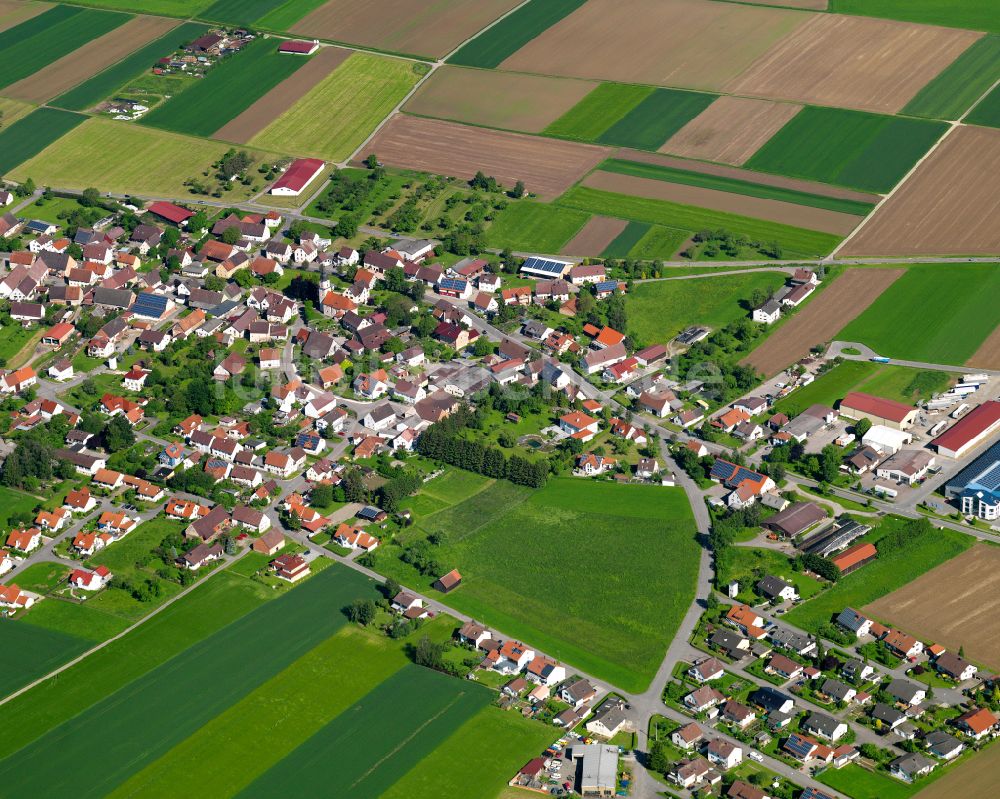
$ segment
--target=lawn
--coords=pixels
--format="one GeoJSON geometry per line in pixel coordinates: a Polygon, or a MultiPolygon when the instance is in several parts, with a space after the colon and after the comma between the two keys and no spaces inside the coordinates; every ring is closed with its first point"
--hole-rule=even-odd
{"type": "Polygon", "coordinates": [[[647,223],[630,221],[626,226],[607,246],[602,253],[602,257],[609,258],[623,258],[627,257],[640,240],[649,232],[651,225],[647,223]]]}
{"type": "MultiPolygon", "coordinates": [[[[104,688],[101,702],[46,733],[0,763],[7,798],[72,795],[100,797],[168,751],[345,625],[347,619],[338,610],[351,600],[370,591],[370,581],[352,571],[334,566],[316,575],[274,601],[259,607],[113,693],[104,688]],[[99,759],[90,756],[96,747],[102,754],[99,759]]],[[[31,739],[19,734],[19,744],[31,739]]]]}
{"type": "Polygon", "coordinates": [[[557,201],[560,206],[602,215],[663,225],[692,233],[707,229],[725,229],[735,233],[741,233],[756,241],[775,241],[783,248],[785,257],[812,256],[829,253],[841,239],[837,236],[743,216],[659,200],[635,197],[576,185],[557,201]]]}
{"type": "Polygon", "coordinates": [[[3,685],[0,694],[4,696],[21,688],[85,651],[93,644],[90,640],[17,621],[0,620],[0,671],[3,675],[3,685]]]}
{"type": "Polygon", "coordinates": [[[1000,127],[1000,87],[996,87],[970,112],[965,121],[970,123],[992,127],[1000,127]]]}
{"type": "Polygon", "coordinates": [[[724,191],[742,195],[791,203],[850,214],[865,215],[872,209],[873,204],[836,198],[721,176],[657,165],[611,158],[600,166],[600,170],[616,173],[715,190],[724,191]]]}
{"type": "Polygon", "coordinates": [[[500,249],[507,248],[514,250],[555,254],[586,224],[590,217],[589,213],[533,201],[523,201],[509,204],[507,208],[499,214],[487,231],[487,240],[490,246],[500,249]]]}
{"type": "Polygon", "coordinates": [[[494,68],[529,42],[584,4],[585,0],[531,0],[463,46],[448,59],[448,63],[477,67],[494,68]]]}
{"type": "Polygon", "coordinates": [[[303,96],[288,110],[252,139],[251,144],[262,148],[337,161],[346,160],[419,80],[418,65],[411,62],[363,53],[355,53],[303,96]]]}
{"type": "Polygon", "coordinates": [[[920,23],[1000,33],[1000,17],[997,13],[996,0],[830,0],[828,11],[847,14],[857,14],[903,20],[920,23]]]}
{"type": "Polygon", "coordinates": [[[995,264],[967,264],[943,269],[938,265],[911,265],[905,274],[894,283],[862,314],[836,335],[839,340],[861,342],[875,349],[880,355],[934,363],[963,364],[1000,323],[1000,308],[995,300],[1000,292],[1000,267],[995,264]]]}
{"type": "Polygon", "coordinates": [[[966,111],[988,90],[1000,75],[1000,36],[992,35],[984,37],[975,43],[925,87],[904,107],[903,112],[911,115],[953,120],[957,119],[966,111]]]}
{"type": "Polygon", "coordinates": [[[687,280],[670,280],[636,284],[625,298],[629,324],[629,332],[645,343],[666,342],[686,327],[696,324],[719,328],[748,314],[746,303],[755,290],[771,293],[783,284],[783,275],[771,272],[763,272],[687,280]]]}
{"type": "Polygon", "coordinates": [[[71,110],[84,111],[97,105],[130,81],[146,72],[161,58],[169,56],[183,43],[190,41],[207,31],[207,25],[189,22],[175,28],[159,38],[127,56],[114,65],[96,74],[74,88],[50,101],[51,105],[71,110]]]}
{"type": "MultiPolygon", "coordinates": [[[[124,124],[104,119],[92,118],[47,148],[36,157],[22,164],[8,175],[13,180],[23,180],[30,176],[39,184],[77,190],[99,185],[103,191],[183,198],[191,193],[184,183],[190,178],[204,179],[200,175],[227,152],[228,147],[224,144],[131,124],[124,124]]],[[[226,197],[233,201],[247,199],[255,190],[235,181],[226,197]]],[[[75,118],[80,115],[53,111],[49,113],[64,113],[75,118]]],[[[253,152],[254,157],[263,157],[261,153],[253,152]]],[[[21,122],[32,119],[33,114],[21,122]]]]}
{"type": "Polygon", "coordinates": [[[751,169],[842,185],[866,191],[887,192],[903,177],[945,131],[945,123],[923,119],[896,117],[843,109],[806,107],[760,148],[745,166],[751,169]]]}
{"type": "Polygon", "coordinates": [[[210,136],[305,64],[308,59],[304,57],[291,57],[278,53],[275,40],[258,38],[238,53],[223,60],[209,71],[206,76],[177,96],[152,110],[141,119],[140,124],[191,135],[210,136]]]}
{"type": "MultiPolygon", "coordinates": [[[[880,555],[875,561],[840,579],[835,585],[812,600],[800,605],[785,616],[791,624],[813,632],[847,607],[859,608],[895,590],[940,564],[959,554],[974,543],[974,539],[960,532],[930,527],[928,531],[908,543],[904,548],[880,555]]],[[[885,517],[870,539],[878,549],[879,540],[886,532],[911,520],[902,520],[898,517],[885,517]]]]}
{"type": "Polygon", "coordinates": [[[913,786],[892,778],[883,772],[874,772],[854,763],[840,769],[826,769],[817,778],[820,782],[855,799],[909,799],[921,785],[913,786]]]}
{"type": "Polygon", "coordinates": [[[586,141],[595,141],[610,127],[617,121],[628,114],[655,90],[649,87],[612,83],[604,83],[597,87],[565,114],[546,128],[544,134],[565,138],[586,141]]]}
{"type": "Polygon", "coordinates": [[[39,498],[15,489],[0,486],[0,528],[6,533],[11,526],[9,520],[12,515],[32,512],[35,507],[42,502],[39,498]]]}
{"type": "MultiPolygon", "coordinates": [[[[690,509],[684,491],[650,486],[626,486],[565,478],[552,480],[542,489],[533,492],[501,481],[460,504],[416,523],[423,531],[443,533],[443,543],[432,553],[443,569],[458,568],[464,576],[462,587],[448,595],[448,603],[512,636],[517,636],[562,660],[627,689],[641,691],[647,686],[693,595],[699,554],[690,509]]],[[[399,547],[387,547],[376,550],[376,569],[412,586],[428,588],[435,576],[422,576],[398,559],[399,547]]]]}
{"type": "Polygon", "coordinates": [[[708,107],[716,99],[716,95],[699,92],[673,89],[656,89],[596,138],[599,143],[655,151],[668,139],[708,107]]]}
{"type": "Polygon", "coordinates": [[[19,165],[37,155],[52,143],[84,121],[86,117],[70,112],[52,108],[39,108],[3,127],[0,131],[0,173],[9,172],[19,165]]]}
{"type": "Polygon", "coordinates": [[[90,41],[107,33],[131,19],[130,15],[65,6],[55,6],[47,11],[5,31],[0,34],[0,88],[8,86],[35,73],[90,41]]]}
{"type": "Polygon", "coordinates": [[[63,213],[71,213],[84,208],[76,198],[54,196],[48,200],[40,198],[26,207],[20,212],[25,218],[42,220],[62,226],[66,222],[58,216],[63,213]]]}
{"type": "Polygon", "coordinates": [[[786,397],[776,402],[772,410],[794,416],[815,403],[833,407],[847,394],[853,391],[860,391],[903,402],[913,403],[918,399],[925,399],[947,387],[950,381],[949,375],[943,372],[913,369],[899,366],[879,364],[867,361],[845,361],[820,375],[807,386],[796,389],[786,397]]]}

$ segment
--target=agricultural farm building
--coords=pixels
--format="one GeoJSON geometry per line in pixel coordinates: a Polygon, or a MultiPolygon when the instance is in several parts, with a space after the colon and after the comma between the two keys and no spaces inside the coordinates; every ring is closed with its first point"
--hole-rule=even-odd
{"type": "Polygon", "coordinates": [[[980,405],[931,442],[939,454],[958,459],[1000,429],[1000,402],[992,400],[980,405]]]}
{"type": "Polygon", "coordinates": [[[311,41],[295,40],[286,40],[278,48],[278,52],[282,54],[303,55],[311,55],[319,49],[319,42],[315,40],[311,41]]]}
{"type": "Polygon", "coordinates": [[[787,538],[792,538],[796,537],[826,518],[826,513],[820,506],[812,502],[796,502],[764,521],[762,526],[787,538]]]}
{"type": "Polygon", "coordinates": [[[876,547],[870,543],[861,543],[849,548],[839,555],[831,559],[832,563],[840,570],[841,574],[848,574],[860,568],[875,559],[878,554],[876,547]]]}
{"type": "Polygon", "coordinates": [[[567,262],[550,259],[535,257],[530,257],[525,260],[520,270],[521,273],[532,277],[537,277],[551,279],[563,278],[572,266],[572,262],[567,262]]]}
{"type": "Polygon", "coordinates": [[[989,521],[1000,519],[1000,442],[997,442],[945,484],[944,491],[947,498],[957,502],[963,514],[970,515],[989,521]]]}
{"type": "Polygon", "coordinates": [[[841,415],[853,419],[869,418],[873,425],[878,424],[898,430],[905,430],[912,427],[917,415],[917,409],[906,404],[860,392],[850,392],[841,402],[839,408],[841,415]]]}
{"type": "Polygon", "coordinates": [[[185,225],[187,221],[190,217],[194,216],[194,212],[175,204],[163,201],[155,201],[146,209],[152,214],[168,221],[180,227],[185,225]]]}
{"type": "Polygon", "coordinates": [[[268,193],[278,196],[299,196],[306,187],[323,171],[325,164],[321,159],[313,158],[304,158],[295,160],[272,186],[268,193]]]}
{"type": "Polygon", "coordinates": [[[806,552],[825,557],[845,548],[869,531],[870,527],[856,521],[845,515],[840,517],[830,526],[821,530],[807,540],[802,548],[806,552]]]}

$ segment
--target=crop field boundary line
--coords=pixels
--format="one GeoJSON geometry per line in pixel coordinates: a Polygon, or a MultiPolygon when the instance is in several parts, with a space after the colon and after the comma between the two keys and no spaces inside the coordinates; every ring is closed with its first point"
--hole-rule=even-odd
{"type": "Polygon", "coordinates": [[[957,129],[965,126],[964,120],[1000,85],[1000,79],[997,79],[987,90],[974,101],[971,105],[957,120],[948,123],[948,127],[933,145],[911,168],[903,177],[872,209],[868,214],[833,250],[824,260],[831,261],[835,259],[837,255],[873,219],[881,208],[897,193],[918,170],[926,160],[930,158],[941,146],[944,141],[957,129]]]}
{"type": "MultiPolygon", "coordinates": [[[[451,543],[455,543],[460,542],[473,535],[486,526],[505,516],[526,502],[533,495],[527,492],[521,500],[515,503],[508,503],[504,512],[493,517],[487,519],[476,526],[467,528],[466,532],[459,537],[448,536],[447,540],[451,543]]],[[[430,519],[439,514],[441,514],[453,509],[462,503],[457,504],[428,515],[426,519],[430,519]]],[[[479,495],[482,491],[481,491],[468,498],[472,499],[479,495]]],[[[421,527],[424,532],[428,532],[425,528],[421,527]]]]}

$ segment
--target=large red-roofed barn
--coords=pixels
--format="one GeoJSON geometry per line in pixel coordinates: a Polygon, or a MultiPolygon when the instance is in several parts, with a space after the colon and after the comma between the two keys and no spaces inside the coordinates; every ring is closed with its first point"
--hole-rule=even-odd
{"type": "Polygon", "coordinates": [[[319,43],[315,41],[289,40],[282,43],[278,48],[278,52],[284,54],[311,55],[319,49],[319,43]]]}
{"type": "Polygon", "coordinates": [[[157,201],[151,204],[148,209],[149,212],[177,225],[181,225],[194,215],[194,212],[169,202],[157,201]]]}
{"type": "Polygon", "coordinates": [[[270,190],[271,195],[290,196],[298,196],[322,171],[325,164],[321,159],[307,158],[295,160],[278,180],[272,186],[270,190]]]}
{"type": "Polygon", "coordinates": [[[850,392],[841,402],[839,408],[841,415],[854,419],[868,418],[873,424],[880,424],[894,429],[905,430],[912,426],[917,415],[917,410],[912,406],[892,400],[860,392],[850,392]]]}
{"type": "Polygon", "coordinates": [[[946,431],[931,442],[940,454],[950,457],[958,458],[983,441],[1000,428],[1000,401],[987,401],[977,407],[946,431]]]}

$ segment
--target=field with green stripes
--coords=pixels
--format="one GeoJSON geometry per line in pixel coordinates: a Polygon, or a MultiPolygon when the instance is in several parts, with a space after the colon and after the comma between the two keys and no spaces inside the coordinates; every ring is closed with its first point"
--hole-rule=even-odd
{"type": "Polygon", "coordinates": [[[8,172],[37,154],[81,123],[87,118],[78,114],[53,108],[39,108],[0,130],[0,174],[8,172]]]}
{"type": "Polygon", "coordinates": [[[982,37],[925,87],[904,107],[903,112],[910,115],[952,120],[957,119],[966,111],[1000,78],[1000,34],[982,37]]]}

